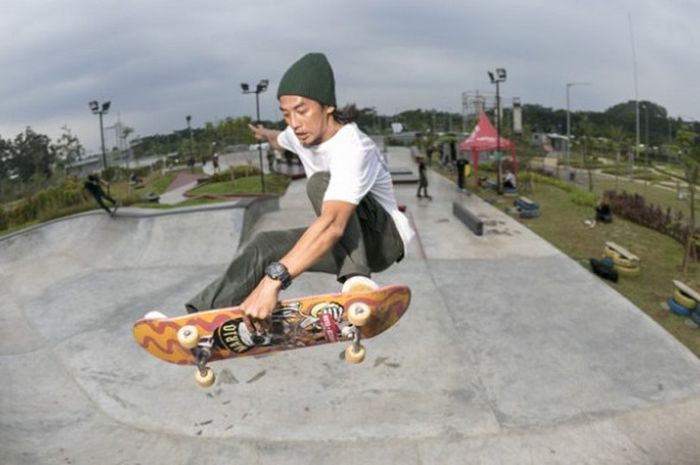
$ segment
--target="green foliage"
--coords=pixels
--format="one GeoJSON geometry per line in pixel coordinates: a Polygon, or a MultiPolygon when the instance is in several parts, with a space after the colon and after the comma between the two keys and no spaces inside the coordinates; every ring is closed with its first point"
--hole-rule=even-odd
{"type": "Polygon", "coordinates": [[[692,184],[696,184],[698,180],[698,176],[700,167],[700,143],[697,139],[698,135],[686,126],[682,126],[678,131],[675,143],[675,148],[680,154],[680,159],[685,171],[685,180],[692,184]]]}
{"type": "Polygon", "coordinates": [[[16,173],[22,182],[29,182],[36,174],[46,178],[52,177],[52,166],[55,161],[56,155],[56,149],[52,146],[48,136],[34,132],[31,128],[27,127],[24,132],[17,135],[13,141],[6,141],[3,145],[3,157],[8,159],[5,162],[7,165],[5,169],[6,173],[12,172],[16,173]]]}
{"type": "Polygon", "coordinates": [[[7,230],[9,227],[9,220],[7,215],[4,209],[1,205],[0,207],[0,231],[7,230]]]}
{"type": "MultiPolygon", "coordinates": [[[[210,177],[210,181],[188,192],[188,194],[197,195],[204,195],[208,194],[219,195],[256,194],[261,192],[261,182],[258,170],[258,174],[254,174],[238,177],[232,182],[230,178],[222,181],[214,181],[210,177]]],[[[282,194],[286,189],[290,181],[288,177],[276,174],[265,175],[266,193],[271,193],[282,194]]]]}
{"type": "Polygon", "coordinates": [[[167,189],[174,180],[177,174],[172,173],[168,173],[156,181],[151,187],[151,191],[159,195],[165,193],[167,189]]]}
{"type": "Polygon", "coordinates": [[[532,180],[535,182],[540,183],[551,185],[556,187],[566,192],[571,193],[577,190],[575,186],[563,180],[553,177],[546,175],[540,174],[533,172],[521,172],[518,176],[520,182],[532,180]]]}
{"type": "Polygon", "coordinates": [[[260,172],[259,168],[254,166],[244,165],[237,165],[229,167],[228,171],[223,171],[212,175],[208,178],[210,182],[224,182],[231,181],[233,172],[233,178],[236,179],[245,177],[250,176],[259,176],[260,172]]]}
{"type": "Polygon", "coordinates": [[[577,205],[586,206],[593,208],[597,205],[598,198],[597,194],[589,192],[582,192],[571,192],[570,197],[571,201],[577,205]]]}
{"type": "MultiPolygon", "coordinates": [[[[254,121],[249,117],[234,118],[230,117],[215,123],[206,122],[202,128],[192,128],[192,137],[190,141],[190,134],[187,128],[164,135],[158,134],[141,138],[132,142],[132,147],[137,157],[159,154],[166,154],[176,152],[187,156],[192,150],[196,160],[205,160],[210,158],[215,151],[219,151],[229,145],[243,144],[248,145],[256,142],[248,126],[254,121]]],[[[267,127],[277,127],[278,123],[262,122],[267,127]]]]}
{"type": "Polygon", "coordinates": [[[20,201],[3,213],[5,219],[0,221],[0,229],[6,229],[14,226],[18,226],[38,220],[42,220],[52,212],[69,208],[73,208],[84,204],[85,202],[82,196],[82,186],[76,179],[68,178],[61,185],[47,189],[36,194],[30,196],[20,201]]]}
{"type": "Polygon", "coordinates": [[[415,110],[410,110],[402,112],[394,116],[388,124],[392,122],[398,122],[402,123],[406,131],[413,131],[425,133],[429,132],[432,133],[456,131],[461,131],[462,115],[458,113],[453,113],[435,110],[426,110],[419,109],[415,110]]]}
{"type": "Polygon", "coordinates": [[[74,136],[69,128],[65,124],[62,128],[63,132],[62,134],[54,145],[54,148],[56,152],[56,160],[58,164],[64,167],[78,160],[85,152],[77,136],[74,136]]]}

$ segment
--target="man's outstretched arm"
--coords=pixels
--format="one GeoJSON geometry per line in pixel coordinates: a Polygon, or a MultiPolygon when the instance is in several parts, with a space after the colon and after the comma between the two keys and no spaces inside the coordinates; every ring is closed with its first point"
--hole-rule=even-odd
{"type": "Polygon", "coordinates": [[[255,126],[251,124],[248,125],[254,134],[257,140],[267,140],[271,147],[279,150],[284,149],[277,143],[277,138],[281,131],[276,130],[268,129],[260,125],[255,126]]]}
{"type": "MultiPolygon", "coordinates": [[[[296,277],[307,270],[336,244],[343,235],[347,224],[357,205],[346,202],[338,201],[327,201],[322,204],[321,214],[307,229],[292,248],[280,261],[288,270],[292,278],[296,277]]],[[[246,322],[250,329],[261,331],[268,326],[270,316],[278,301],[278,294],[281,288],[281,282],[265,276],[254,290],[241,305],[246,315],[246,322]]]]}

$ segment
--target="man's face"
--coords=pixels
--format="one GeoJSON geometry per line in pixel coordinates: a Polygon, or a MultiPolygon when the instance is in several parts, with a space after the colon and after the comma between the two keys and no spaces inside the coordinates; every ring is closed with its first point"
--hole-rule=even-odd
{"type": "Polygon", "coordinates": [[[286,124],[292,128],[299,141],[305,146],[312,146],[317,145],[327,140],[330,136],[329,126],[333,119],[331,115],[334,110],[333,107],[322,106],[321,104],[313,100],[299,96],[281,96],[279,99],[280,105],[286,124]]]}

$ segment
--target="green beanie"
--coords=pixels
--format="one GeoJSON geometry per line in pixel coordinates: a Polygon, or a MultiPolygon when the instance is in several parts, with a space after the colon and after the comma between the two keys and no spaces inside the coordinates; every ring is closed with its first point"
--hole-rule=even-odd
{"type": "Polygon", "coordinates": [[[331,67],[325,55],[321,53],[308,53],[297,61],[286,71],[281,80],[278,89],[277,96],[278,98],[285,95],[293,95],[305,97],[318,102],[323,105],[336,107],[334,74],[331,67]]]}

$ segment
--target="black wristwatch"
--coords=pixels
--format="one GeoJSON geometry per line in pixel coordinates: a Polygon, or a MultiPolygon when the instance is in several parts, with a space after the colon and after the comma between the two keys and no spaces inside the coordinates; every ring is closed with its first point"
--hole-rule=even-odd
{"type": "Polygon", "coordinates": [[[282,285],[282,290],[287,288],[292,284],[292,279],[286,267],[282,263],[278,262],[274,262],[265,267],[265,274],[272,279],[280,281],[282,285]]]}

